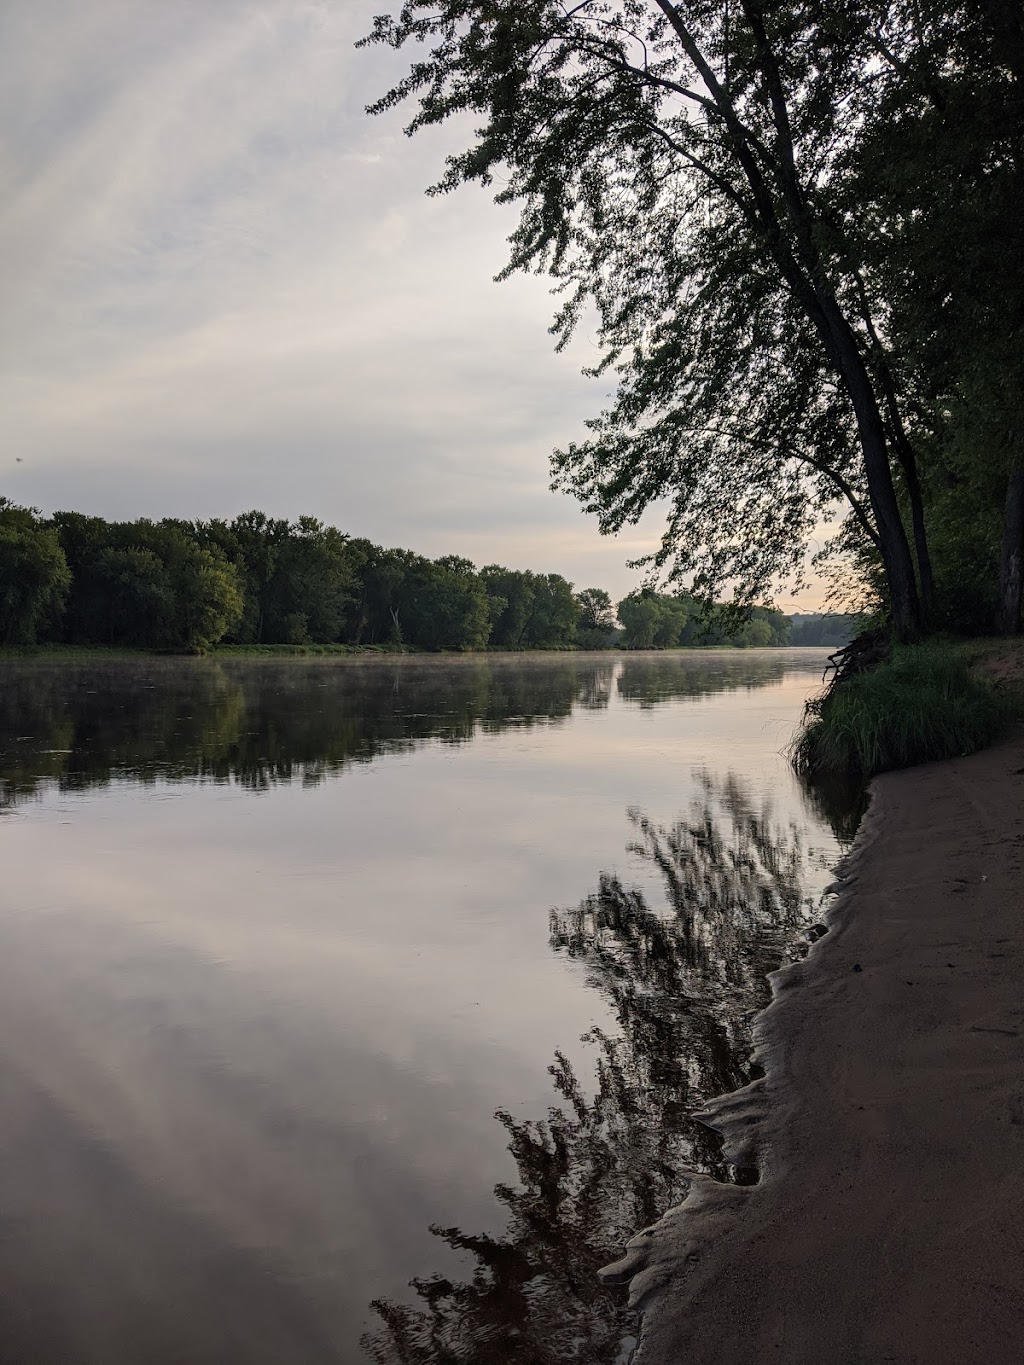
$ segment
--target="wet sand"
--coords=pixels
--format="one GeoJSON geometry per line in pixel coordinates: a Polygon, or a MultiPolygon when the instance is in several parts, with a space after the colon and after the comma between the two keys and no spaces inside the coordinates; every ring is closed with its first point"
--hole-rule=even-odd
{"type": "Polygon", "coordinates": [[[723,1132],[730,1157],[760,1167],[760,1183],[743,1189],[697,1178],[683,1204],[634,1241],[609,1278],[631,1281],[631,1295],[645,1310],[639,1365],[720,1365],[772,1361],[812,1365],[999,1365],[1024,1358],[1024,733],[1010,741],[971,757],[881,777],[828,919],[829,930],[804,961],[774,975],[775,1000],[757,1023],[757,1049],[766,1078],[716,1104],[706,1119],[723,1132]]]}

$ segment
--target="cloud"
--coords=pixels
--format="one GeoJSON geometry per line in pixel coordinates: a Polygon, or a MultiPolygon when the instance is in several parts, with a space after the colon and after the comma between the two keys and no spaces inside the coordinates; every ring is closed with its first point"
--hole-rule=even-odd
{"type": "MultiPolygon", "coordinates": [[[[67,505],[110,516],[223,515],[257,503],[279,516],[307,509],[356,533],[434,553],[457,552],[556,570],[624,592],[638,579],[620,542],[603,540],[572,502],[549,493],[547,458],[552,447],[579,437],[606,388],[579,374],[592,352],[584,335],[572,355],[555,356],[546,330],[552,310],[545,283],[532,277],[495,286],[513,219],[479,190],[425,198],[456,140],[450,129],[405,139],[401,114],[370,120],[363,109],[404,67],[400,55],[352,49],[377,9],[376,0],[331,5],[295,0],[219,0],[215,6],[110,0],[75,6],[53,0],[11,0],[0,23],[0,254],[6,265],[0,431],[3,492],[48,509],[67,505]]],[[[653,525],[640,535],[647,549],[657,534],[653,525]]]]}

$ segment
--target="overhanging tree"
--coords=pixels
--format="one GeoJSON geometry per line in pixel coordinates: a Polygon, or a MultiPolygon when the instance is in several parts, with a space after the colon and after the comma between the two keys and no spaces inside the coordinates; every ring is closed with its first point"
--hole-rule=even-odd
{"type": "Polygon", "coordinates": [[[439,190],[467,181],[505,181],[496,198],[522,210],[507,270],[546,270],[566,294],[553,328],[564,345],[589,303],[596,306],[605,366],[619,367],[617,400],[593,425],[592,439],[555,456],[555,483],[574,491],[612,530],[636,518],[651,502],[668,496],[673,507],[658,562],[690,576],[703,596],[730,579],[748,601],[799,563],[811,525],[827,503],[844,497],[882,558],[895,628],[903,635],[915,634],[922,618],[918,582],[928,592],[928,556],[916,460],[896,390],[887,380],[884,327],[870,313],[857,234],[843,215],[843,169],[881,67],[879,52],[907,45],[912,8],[880,3],[775,3],[771,0],[581,0],[407,0],[395,16],[378,16],[367,42],[424,45],[406,78],[372,107],[375,112],[418,98],[410,132],[467,113],[479,122],[470,148],[450,159],[439,190]],[[901,495],[913,515],[918,574],[901,514],[901,495]]]}
{"type": "Polygon", "coordinates": [[[1024,385],[1020,357],[1024,334],[1024,284],[1018,265],[1024,247],[1024,7],[1019,0],[976,0],[969,4],[914,0],[892,42],[878,41],[878,75],[861,101],[861,132],[846,165],[848,233],[857,235],[866,298],[885,338],[884,377],[898,396],[895,441],[910,441],[921,460],[939,591],[940,621],[976,629],[992,619],[1008,634],[1019,628],[1024,548],[1024,385]]]}

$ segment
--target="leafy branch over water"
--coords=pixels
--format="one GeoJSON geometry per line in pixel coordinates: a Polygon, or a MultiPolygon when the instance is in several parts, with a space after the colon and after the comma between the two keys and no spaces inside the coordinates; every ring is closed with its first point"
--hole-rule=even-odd
{"type": "Polygon", "coordinates": [[[440,1274],[411,1281],[419,1303],[374,1302],[382,1325],[363,1342],[375,1365],[468,1365],[485,1360],[500,1365],[611,1365],[622,1360],[633,1324],[622,1293],[602,1286],[596,1272],[618,1254],[624,1241],[686,1195],[688,1168],[723,1179],[750,1179],[751,1173],[726,1168],[715,1135],[689,1117],[709,1098],[751,1080],[750,1022],[768,998],[767,973],[796,954],[814,910],[807,882],[815,857],[796,825],[778,825],[769,806],[756,806],[738,777],[718,784],[707,778],[688,816],[661,829],[636,809],[628,814],[635,835],[629,849],[656,870],[665,901],[656,908],[642,889],[628,887],[615,874],[601,873],[596,891],[575,907],[551,912],[552,949],[581,963],[618,1022],[615,1035],[596,1028],[584,1037],[597,1050],[594,1094],[560,1051],[550,1071],[558,1100],[541,1120],[498,1111],[518,1173],[518,1183],[495,1188],[509,1215],[505,1233],[469,1235],[457,1227],[431,1229],[455,1251],[473,1255],[477,1265],[462,1282],[440,1274]]]}

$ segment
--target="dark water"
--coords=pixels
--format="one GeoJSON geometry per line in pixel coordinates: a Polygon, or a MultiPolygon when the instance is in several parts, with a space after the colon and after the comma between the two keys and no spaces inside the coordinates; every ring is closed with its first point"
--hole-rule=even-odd
{"type": "Polygon", "coordinates": [[[824,650],[671,655],[367,661],[147,661],[135,664],[0,663],[0,1360],[21,1365],[246,1365],[250,1362],[595,1365],[628,1360],[633,1327],[621,1290],[603,1289],[594,1276],[625,1239],[684,1195],[686,1166],[745,1181],[757,1173],[724,1169],[714,1137],[687,1116],[710,1096],[749,1080],[749,1019],[766,999],[765,973],[801,950],[850,819],[811,803],[779,754],[823,668],[824,650]]]}

